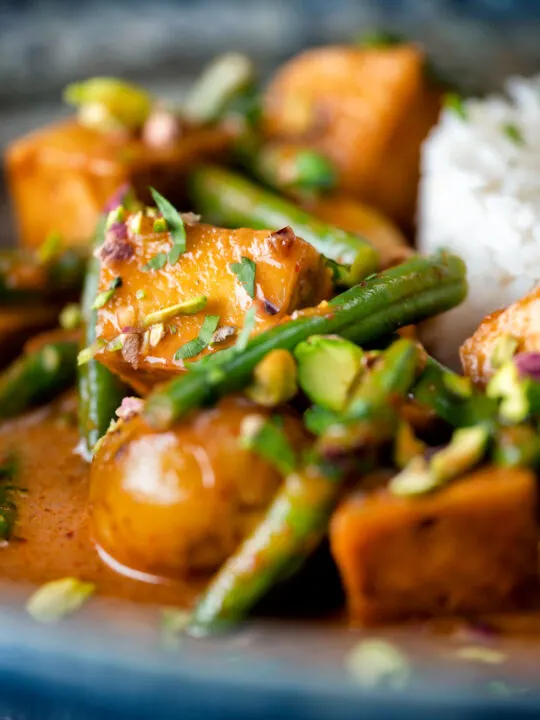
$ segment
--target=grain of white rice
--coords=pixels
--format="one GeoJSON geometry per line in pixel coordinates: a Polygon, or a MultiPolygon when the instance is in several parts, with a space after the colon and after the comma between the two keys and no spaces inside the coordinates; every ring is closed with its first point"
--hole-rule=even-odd
{"type": "Polygon", "coordinates": [[[468,298],[461,306],[427,323],[424,329],[424,340],[437,357],[455,367],[458,362],[458,349],[461,342],[471,334],[485,315],[516,301],[540,282],[540,75],[531,79],[511,78],[506,85],[507,97],[494,96],[481,100],[469,100],[464,103],[465,119],[449,108],[443,111],[440,121],[430,134],[423,147],[418,217],[419,231],[418,246],[423,253],[444,247],[460,255],[466,261],[470,288],[468,298]]]}

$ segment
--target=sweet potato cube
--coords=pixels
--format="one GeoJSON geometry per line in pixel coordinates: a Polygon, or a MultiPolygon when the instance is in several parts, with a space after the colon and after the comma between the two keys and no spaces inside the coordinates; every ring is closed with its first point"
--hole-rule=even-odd
{"type": "Polygon", "coordinates": [[[486,316],[473,335],[465,341],[460,350],[460,355],[465,373],[470,376],[475,383],[483,385],[487,382],[494,372],[490,360],[497,341],[502,335],[510,335],[518,341],[518,352],[527,351],[540,352],[540,287],[537,287],[521,299],[504,310],[497,311],[486,316]]]}
{"type": "MultiPolygon", "coordinates": [[[[106,292],[116,278],[121,278],[122,284],[98,312],[98,338],[109,343],[122,334],[129,334],[129,343],[116,351],[106,347],[98,352],[96,358],[143,393],[157,383],[184,371],[184,361],[174,359],[175,352],[187,342],[197,337],[206,315],[220,316],[219,327],[230,331],[229,337],[212,348],[206,348],[202,354],[223,348],[235,340],[235,331],[243,327],[246,312],[253,303],[256,309],[255,332],[279,321],[294,310],[315,304],[329,296],[331,289],[329,273],[322,257],[312,246],[296,236],[290,228],[277,232],[246,229],[223,229],[199,223],[186,224],[187,250],[173,265],[166,263],[161,269],[145,270],[144,266],[159,253],[166,253],[172,248],[169,233],[153,233],[153,218],[143,217],[139,234],[129,230],[123,250],[115,261],[114,255],[103,255],[99,292],[106,292]],[[149,314],[202,295],[207,297],[207,307],[191,315],[180,315],[160,324],[145,328],[149,314]],[[242,262],[243,257],[255,262],[255,296],[253,300],[230,264],[242,262]]],[[[106,239],[105,254],[109,245],[106,239]]]]}
{"type": "Polygon", "coordinates": [[[406,226],[411,223],[414,209],[418,176],[420,144],[438,116],[439,97],[429,89],[424,70],[424,57],[419,49],[410,44],[384,48],[326,47],[307,51],[294,58],[279,69],[267,89],[264,108],[264,130],[269,139],[301,142],[317,149],[333,161],[338,171],[341,190],[375,205],[406,226]]]}
{"type": "Polygon", "coordinates": [[[535,517],[536,488],[534,474],[524,469],[502,469],[489,467],[477,471],[447,488],[423,497],[400,498],[383,489],[364,498],[354,497],[348,500],[336,511],[331,524],[331,546],[345,585],[351,619],[365,623],[419,616],[434,616],[497,611],[518,606],[536,584],[538,535],[535,517]]]}
{"type": "Polygon", "coordinates": [[[8,149],[6,155],[7,174],[22,243],[28,247],[37,248],[51,231],[59,232],[68,244],[86,243],[92,234],[99,214],[110,197],[125,182],[132,183],[141,199],[148,199],[148,185],[153,186],[170,199],[178,201],[178,193],[182,191],[182,175],[194,162],[220,154],[229,145],[229,135],[220,129],[208,129],[194,130],[183,135],[171,146],[161,149],[148,146],[140,138],[100,132],[81,125],[71,118],[16,140],[8,149]]]}

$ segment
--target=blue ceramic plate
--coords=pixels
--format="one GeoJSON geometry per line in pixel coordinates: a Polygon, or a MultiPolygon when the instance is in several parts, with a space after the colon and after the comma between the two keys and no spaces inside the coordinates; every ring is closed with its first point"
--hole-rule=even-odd
{"type": "Polygon", "coordinates": [[[72,618],[50,627],[37,624],[22,610],[28,588],[8,586],[0,588],[3,598],[0,627],[0,717],[12,720],[111,718],[192,718],[329,720],[401,718],[538,718],[540,711],[538,643],[469,632],[438,635],[422,626],[388,629],[375,633],[316,623],[252,622],[226,637],[201,640],[166,634],[160,630],[160,609],[97,597],[72,618]],[[368,678],[351,670],[349,657],[358,643],[373,636],[386,639],[405,654],[409,666],[397,689],[381,679],[374,688],[365,688],[368,678]]]}

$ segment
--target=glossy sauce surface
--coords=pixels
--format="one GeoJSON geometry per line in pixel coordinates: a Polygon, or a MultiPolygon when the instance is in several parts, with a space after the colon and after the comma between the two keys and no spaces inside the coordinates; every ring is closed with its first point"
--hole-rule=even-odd
{"type": "Polygon", "coordinates": [[[50,580],[71,576],[95,582],[99,593],[138,601],[187,606],[193,602],[200,588],[200,582],[159,584],[148,584],[118,574],[104,564],[90,541],[88,529],[88,466],[75,451],[79,436],[73,420],[74,403],[69,399],[63,401],[57,408],[41,410],[9,423],[0,426],[0,458],[11,452],[15,454],[19,464],[16,481],[26,492],[20,494],[16,500],[19,513],[13,540],[0,549],[0,574],[2,578],[39,584],[50,580]]]}

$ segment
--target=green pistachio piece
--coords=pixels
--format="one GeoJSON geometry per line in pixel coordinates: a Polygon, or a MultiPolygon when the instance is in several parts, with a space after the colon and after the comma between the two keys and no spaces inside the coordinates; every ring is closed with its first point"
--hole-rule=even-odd
{"type": "Polygon", "coordinates": [[[268,353],[259,364],[255,367],[253,375],[253,383],[246,393],[254,402],[266,407],[273,407],[288,401],[296,394],[298,389],[296,379],[297,374],[295,361],[291,353],[283,349],[277,349],[268,353]]]}

